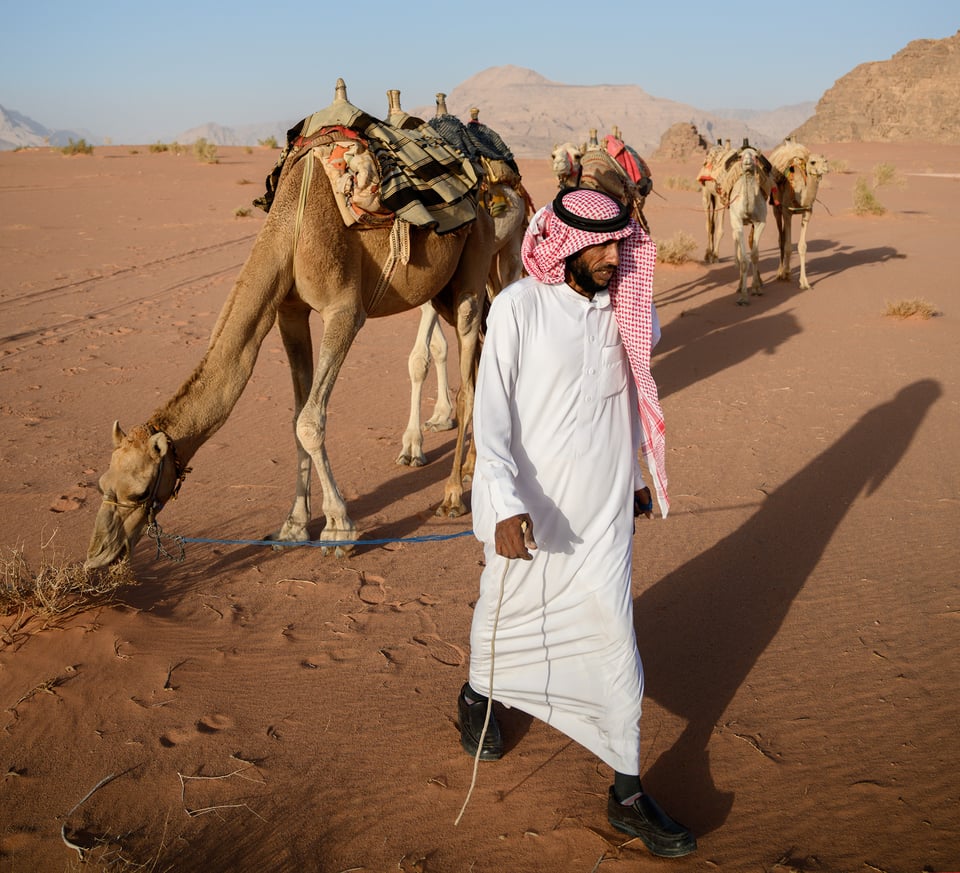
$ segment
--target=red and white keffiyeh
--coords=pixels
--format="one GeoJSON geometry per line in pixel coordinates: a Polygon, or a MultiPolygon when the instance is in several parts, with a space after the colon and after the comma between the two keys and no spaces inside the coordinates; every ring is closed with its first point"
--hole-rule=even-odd
{"type": "MultiPolygon", "coordinates": [[[[644,461],[651,474],[662,516],[667,517],[669,509],[665,463],[665,425],[656,385],[650,371],[652,324],[653,277],[656,258],[656,244],[633,218],[620,230],[593,231],[570,226],[558,217],[552,204],[540,209],[533,217],[524,236],[521,253],[524,266],[530,275],[547,284],[559,284],[565,282],[565,259],[585,248],[615,239],[622,240],[619,251],[619,266],[609,286],[612,306],[638,391],[639,410],[643,433],[642,450],[644,461]]],[[[562,209],[589,225],[591,221],[610,222],[622,214],[623,206],[602,192],[585,189],[572,189],[562,193],[562,209]]]]}

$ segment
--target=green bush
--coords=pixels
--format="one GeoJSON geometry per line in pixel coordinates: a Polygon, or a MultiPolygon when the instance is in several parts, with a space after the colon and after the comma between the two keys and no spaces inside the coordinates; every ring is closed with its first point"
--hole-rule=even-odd
{"type": "Polygon", "coordinates": [[[276,139],[273,135],[261,140],[258,140],[258,144],[262,147],[275,149],[279,147],[276,139]]]}
{"type": "Polygon", "coordinates": [[[885,213],[886,209],[879,201],[869,186],[865,177],[859,176],[855,184],[853,194],[855,213],[859,215],[881,215],[885,213]]]}
{"type": "Polygon", "coordinates": [[[152,153],[160,153],[169,151],[170,147],[166,143],[157,142],[149,146],[149,151],[152,153]]]}

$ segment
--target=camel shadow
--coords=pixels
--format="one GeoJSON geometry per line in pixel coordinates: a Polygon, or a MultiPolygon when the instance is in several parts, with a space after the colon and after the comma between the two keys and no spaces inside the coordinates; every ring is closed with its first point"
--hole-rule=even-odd
{"type": "Polygon", "coordinates": [[[707,331],[693,321],[685,319],[674,325],[669,346],[661,352],[659,348],[651,370],[658,386],[660,398],[664,398],[717,373],[742,363],[757,354],[774,355],[778,348],[800,333],[801,329],[794,315],[790,311],[751,318],[746,321],[735,319],[729,324],[707,331]]]}
{"type": "Polygon", "coordinates": [[[752,518],[716,545],[664,577],[634,600],[635,627],[646,678],[646,695],[686,721],[686,727],[671,748],[662,753],[644,776],[644,783],[671,808],[684,808],[684,820],[699,833],[708,833],[725,822],[734,796],[716,787],[710,771],[708,744],[724,713],[770,642],[775,638],[792,604],[852,505],[860,496],[869,497],[899,462],[942,389],[939,383],[928,378],[906,386],[893,398],[867,412],[840,439],[772,493],[752,518]]]}

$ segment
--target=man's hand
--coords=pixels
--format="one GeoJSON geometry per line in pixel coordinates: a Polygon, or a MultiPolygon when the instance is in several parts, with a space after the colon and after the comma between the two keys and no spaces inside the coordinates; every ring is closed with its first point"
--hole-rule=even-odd
{"type": "Polygon", "coordinates": [[[532,556],[528,550],[537,548],[533,533],[533,522],[528,514],[524,513],[506,519],[497,523],[495,530],[495,544],[497,554],[509,559],[515,559],[532,560],[532,556]]]}
{"type": "Polygon", "coordinates": [[[642,515],[649,519],[653,517],[653,505],[651,492],[648,486],[636,491],[634,497],[634,518],[638,517],[642,515]]]}

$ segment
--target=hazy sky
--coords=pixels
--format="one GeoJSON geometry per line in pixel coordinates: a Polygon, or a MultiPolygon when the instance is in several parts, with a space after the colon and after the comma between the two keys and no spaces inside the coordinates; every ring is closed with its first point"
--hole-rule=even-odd
{"type": "Polygon", "coordinates": [[[123,145],[167,141],[189,128],[212,121],[229,126],[299,119],[331,103],[337,77],[344,77],[351,102],[378,117],[387,114],[386,90],[399,87],[404,109],[433,105],[436,91],[452,92],[457,85],[489,67],[511,64],[531,69],[564,85],[636,84],[652,95],[707,110],[722,107],[768,109],[818,99],[836,80],[862,62],[886,60],[913,40],[949,38],[960,29],[960,6],[946,0],[806,0],[796,4],[683,0],[587,3],[553,2],[359,2],[206,2],[202,0],[95,0],[79,3],[74,0],[4,0],[0,20],[0,104],[53,129],[81,129],[123,145]]]}

